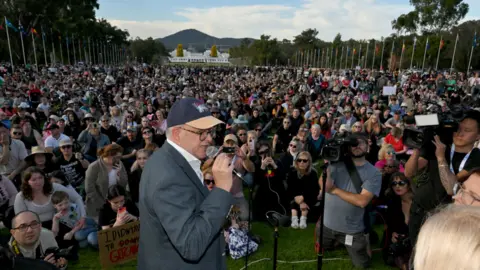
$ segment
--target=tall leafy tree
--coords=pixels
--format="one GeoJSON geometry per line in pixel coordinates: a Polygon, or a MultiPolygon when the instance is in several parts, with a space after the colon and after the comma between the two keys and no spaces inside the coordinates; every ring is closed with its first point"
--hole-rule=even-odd
{"type": "Polygon", "coordinates": [[[408,32],[412,33],[418,31],[418,30],[432,32],[437,32],[446,30],[452,26],[457,24],[460,20],[464,18],[469,9],[469,5],[461,0],[410,0],[411,5],[414,7],[414,10],[406,14],[402,14],[396,19],[392,21],[392,28],[400,32],[408,32]]]}

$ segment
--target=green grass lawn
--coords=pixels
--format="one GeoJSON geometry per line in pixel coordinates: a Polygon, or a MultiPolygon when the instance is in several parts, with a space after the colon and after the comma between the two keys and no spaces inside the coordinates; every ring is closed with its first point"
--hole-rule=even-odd
{"type": "MultiPolygon", "coordinates": [[[[277,268],[281,270],[302,269],[316,269],[316,254],[314,250],[314,224],[308,224],[309,227],[305,230],[294,230],[290,228],[280,228],[279,235],[278,260],[289,261],[294,261],[313,260],[312,262],[295,264],[287,263],[279,263],[277,268]]],[[[249,263],[264,258],[272,258],[273,252],[273,230],[268,224],[255,222],[253,225],[253,233],[261,236],[263,242],[255,253],[249,257],[249,263]]],[[[340,249],[325,254],[324,269],[354,269],[352,264],[345,249],[340,249]],[[339,258],[343,260],[328,261],[334,259],[339,258]]],[[[80,261],[75,264],[71,264],[68,269],[100,269],[98,252],[90,249],[83,249],[80,254],[80,261]]],[[[256,270],[272,269],[272,263],[269,259],[250,265],[247,269],[256,270]]],[[[381,257],[381,253],[375,251],[373,262],[372,269],[392,269],[385,266],[381,257]]],[[[244,258],[237,260],[228,258],[228,269],[239,270],[244,266],[245,262],[244,258]]],[[[136,261],[130,263],[114,268],[116,269],[136,269],[136,261]]],[[[380,233],[381,229],[376,231],[380,233]]]]}

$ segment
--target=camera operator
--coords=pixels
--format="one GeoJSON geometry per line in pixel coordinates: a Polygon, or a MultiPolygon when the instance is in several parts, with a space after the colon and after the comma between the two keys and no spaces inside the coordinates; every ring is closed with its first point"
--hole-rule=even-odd
{"type": "Polygon", "coordinates": [[[453,135],[453,146],[446,146],[436,135],[433,142],[436,148],[435,157],[427,160],[426,153],[421,153],[420,149],[415,149],[405,165],[405,176],[410,179],[417,176],[417,186],[410,213],[410,219],[409,228],[412,244],[415,244],[419,231],[426,214],[442,203],[450,203],[450,197],[453,193],[453,189],[458,180],[465,177],[471,169],[480,166],[480,150],[474,147],[475,142],[480,139],[480,112],[471,110],[466,113],[462,121],[460,121],[457,131],[453,135]]]}
{"type": "MultiPolygon", "coordinates": [[[[347,250],[354,265],[357,267],[367,268],[370,264],[371,258],[368,252],[368,235],[364,234],[366,228],[364,220],[365,212],[365,208],[371,201],[374,196],[378,196],[381,188],[381,172],[366,160],[365,156],[368,152],[368,139],[366,135],[362,134],[355,134],[350,136],[359,144],[355,144],[349,147],[349,155],[345,158],[351,158],[354,168],[357,172],[361,182],[361,191],[358,192],[348,171],[345,161],[332,164],[327,168],[326,194],[325,201],[323,245],[323,249],[331,249],[334,245],[335,241],[345,244],[347,250]]],[[[323,188],[322,178],[319,181],[321,188],[323,188]]]]}
{"type": "Polygon", "coordinates": [[[56,266],[61,269],[66,269],[67,265],[67,260],[62,257],[56,258],[55,254],[47,252],[50,250],[59,248],[52,232],[42,228],[39,216],[35,213],[30,211],[24,211],[17,214],[12,221],[11,238],[9,242],[9,247],[16,257],[22,257],[46,261],[56,266]]]}

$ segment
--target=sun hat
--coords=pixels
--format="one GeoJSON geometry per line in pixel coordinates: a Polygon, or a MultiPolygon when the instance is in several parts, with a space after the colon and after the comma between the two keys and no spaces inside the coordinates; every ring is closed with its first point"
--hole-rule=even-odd
{"type": "Polygon", "coordinates": [[[63,139],[65,140],[61,140],[59,143],[59,147],[68,146],[70,145],[71,146],[73,145],[72,141],[69,139],[63,139]]]}
{"type": "Polygon", "coordinates": [[[26,157],[25,158],[24,160],[28,162],[34,159],[32,158],[37,154],[42,154],[50,156],[50,157],[54,155],[53,154],[45,151],[45,149],[39,146],[33,146],[31,150],[31,154],[26,157]]]}
{"type": "Polygon", "coordinates": [[[238,144],[238,140],[236,136],[233,134],[229,134],[224,137],[224,142],[226,142],[230,140],[230,141],[234,141],[237,145],[238,144]]]}

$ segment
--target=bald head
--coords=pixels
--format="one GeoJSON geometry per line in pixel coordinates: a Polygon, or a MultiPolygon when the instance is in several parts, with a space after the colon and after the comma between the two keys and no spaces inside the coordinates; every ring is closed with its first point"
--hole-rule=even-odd
{"type": "Polygon", "coordinates": [[[40,222],[40,219],[37,213],[27,210],[26,211],[22,211],[15,215],[12,220],[12,228],[16,228],[18,223],[20,225],[24,223],[29,224],[33,221],[37,221],[40,222]]]}

